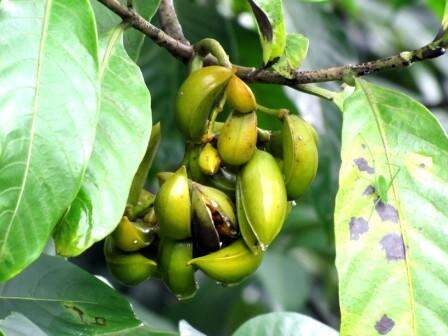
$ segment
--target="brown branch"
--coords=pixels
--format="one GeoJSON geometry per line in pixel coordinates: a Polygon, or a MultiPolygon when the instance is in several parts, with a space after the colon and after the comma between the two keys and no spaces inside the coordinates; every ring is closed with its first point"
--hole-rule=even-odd
{"type": "MultiPolygon", "coordinates": [[[[237,66],[237,75],[245,81],[252,82],[286,85],[299,90],[309,90],[309,87],[304,87],[303,84],[324,82],[342,80],[348,76],[362,76],[385,70],[403,68],[417,62],[441,56],[445,53],[448,46],[448,40],[442,36],[444,34],[439,34],[434,41],[419,49],[412,51],[408,51],[389,57],[354,65],[346,65],[317,70],[307,71],[296,71],[292,79],[286,78],[275,72],[265,69],[260,69],[237,66]]],[[[184,62],[188,62],[194,55],[194,51],[193,46],[184,43],[174,38],[148,22],[132,9],[122,5],[116,0],[97,0],[114,12],[136,29],[142,32],[154,41],[158,45],[165,48],[174,56],[184,62]]],[[[211,60],[212,64],[217,61],[211,60]]],[[[210,63],[209,57],[207,62],[210,63]]]]}
{"type": "Polygon", "coordinates": [[[158,11],[158,15],[161,26],[163,31],[175,39],[180,41],[185,44],[190,45],[189,41],[184,36],[182,28],[180,24],[174,7],[173,0],[161,0],[158,11]]]}

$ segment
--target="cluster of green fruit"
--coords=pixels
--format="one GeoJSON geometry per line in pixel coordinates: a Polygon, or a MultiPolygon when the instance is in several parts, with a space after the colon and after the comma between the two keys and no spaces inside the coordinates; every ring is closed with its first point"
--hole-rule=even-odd
{"type": "Polygon", "coordinates": [[[317,135],[314,129],[302,119],[283,110],[277,115],[283,120],[283,128],[278,131],[268,131],[257,128],[257,112],[260,108],[250,88],[234,74],[233,69],[220,66],[208,66],[192,72],[182,85],[178,93],[176,114],[178,126],[187,139],[187,150],[183,163],[177,171],[157,174],[161,185],[156,195],[143,190],[138,205],[126,209],[125,215],[116,229],[105,242],[105,256],[112,274],[125,284],[134,285],[150,277],[161,277],[171,291],[180,299],[192,298],[198,288],[194,273],[198,269],[221,284],[236,284],[254,272],[260,264],[266,249],[280,232],[293,200],[298,198],[309,186],[316,174],[318,158],[317,151],[317,135]],[[232,109],[225,123],[215,122],[216,117],[222,110],[225,103],[232,109]]]}

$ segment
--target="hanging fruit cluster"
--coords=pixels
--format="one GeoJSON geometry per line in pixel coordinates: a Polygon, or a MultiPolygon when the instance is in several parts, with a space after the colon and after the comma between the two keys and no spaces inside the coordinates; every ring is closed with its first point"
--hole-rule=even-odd
{"type": "Polygon", "coordinates": [[[287,110],[272,110],[259,106],[250,88],[234,74],[233,69],[222,66],[209,66],[193,71],[181,86],[177,98],[176,120],[179,128],[187,139],[187,151],[181,166],[174,172],[158,173],[160,188],[155,196],[143,189],[137,204],[127,208],[124,216],[113,234],[106,240],[104,251],[111,273],[124,284],[134,285],[150,277],[160,277],[171,291],[180,299],[190,298],[196,293],[197,285],[194,274],[198,269],[221,284],[236,284],[254,272],[260,264],[265,251],[280,232],[293,200],[302,195],[315,177],[318,162],[317,147],[317,134],[311,126],[298,116],[289,114],[287,110]],[[257,110],[277,115],[283,122],[282,129],[275,132],[259,129],[257,125],[257,110]],[[225,123],[215,121],[226,103],[231,111],[225,123]]]}

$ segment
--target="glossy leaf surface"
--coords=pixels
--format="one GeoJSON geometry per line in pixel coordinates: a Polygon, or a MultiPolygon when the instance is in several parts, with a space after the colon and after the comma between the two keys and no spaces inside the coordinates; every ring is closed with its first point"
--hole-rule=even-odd
{"type": "Polygon", "coordinates": [[[150,95],[139,68],[129,57],[124,49],[122,37],[124,27],[120,25],[113,29],[100,40],[101,54],[100,69],[101,91],[101,103],[99,121],[94,145],[94,149],[81,189],[66,215],[58,226],[55,236],[57,252],[66,256],[74,256],[80,254],[94,243],[102,239],[112,231],[118,225],[124,210],[133,178],[144,155],[149,140],[151,128],[151,102],[150,95]]]}
{"type": "Polygon", "coordinates": [[[42,251],[56,223],[63,215],[77,193],[91,153],[97,119],[98,87],[98,68],[96,30],[93,13],[87,0],[39,0],[35,1],[0,1],[0,8],[0,93],[0,281],[11,278],[37,258],[42,251]]]}

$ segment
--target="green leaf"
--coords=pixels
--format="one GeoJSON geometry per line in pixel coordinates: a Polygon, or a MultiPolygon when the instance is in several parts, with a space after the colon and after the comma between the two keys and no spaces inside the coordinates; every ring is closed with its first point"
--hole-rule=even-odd
{"type": "Polygon", "coordinates": [[[272,309],[289,310],[296,310],[304,305],[310,288],[309,280],[303,267],[296,259],[291,256],[269,251],[265,257],[256,274],[268,296],[270,305],[272,309]]]}
{"type": "MultiPolygon", "coordinates": [[[[60,257],[43,255],[35,263],[14,279],[0,285],[0,320],[14,312],[23,315],[15,318],[24,318],[28,320],[27,324],[41,329],[45,334],[57,336],[62,335],[89,335],[100,334],[137,328],[142,324],[136,319],[128,302],[107,285],[69,262],[60,257]]],[[[36,335],[30,332],[25,335],[36,335]]]]}
{"type": "Polygon", "coordinates": [[[179,332],[180,336],[206,336],[205,334],[199,331],[192,326],[186,321],[185,320],[181,320],[179,323],[179,332]]]}
{"type": "Polygon", "coordinates": [[[56,247],[59,254],[66,256],[72,256],[79,255],[94,243],[104,238],[113,231],[123,214],[133,178],[144,155],[149,140],[151,127],[151,99],[139,67],[128,56],[124,48],[122,38],[124,25],[119,25],[100,39],[100,59],[101,101],[100,114],[93,152],[89,165],[79,193],[59,225],[54,235],[56,247]]]}
{"type": "Polygon", "coordinates": [[[445,8],[443,13],[444,13],[443,15],[442,26],[444,30],[447,30],[448,28],[448,1],[445,1],[445,8]]]}
{"type": "Polygon", "coordinates": [[[0,1],[0,87],[0,145],[1,149],[0,174],[0,281],[9,279],[26,267],[40,255],[56,223],[62,216],[78,191],[92,148],[97,119],[98,69],[96,30],[92,11],[87,0],[38,0],[34,1],[0,1]]]}
{"type": "Polygon", "coordinates": [[[294,72],[296,70],[301,66],[302,62],[306,57],[308,51],[309,41],[306,37],[300,34],[288,34],[286,41],[286,46],[283,54],[277,62],[273,66],[274,70],[283,76],[287,78],[293,78],[294,72]]]}
{"type": "Polygon", "coordinates": [[[296,313],[283,312],[279,313],[272,313],[261,315],[250,320],[237,329],[233,336],[254,336],[252,335],[263,336],[279,335],[286,336],[338,336],[337,332],[329,327],[309,317],[296,313]]]}
{"type": "Polygon", "coordinates": [[[0,332],[3,331],[6,335],[21,336],[26,336],[30,335],[37,336],[46,336],[46,334],[37,326],[31,321],[21,314],[13,312],[11,315],[7,316],[4,320],[0,320],[0,332]]]}
{"type": "Polygon", "coordinates": [[[263,51],[263,60],[265,64],[279,57],[283,54],[286,44],[286,32],[282,6],[282,0],[248,0],[257,23],[260,39],[263,51]]]}
{"type": "MultiPolygon", "coordinates": [[[[119,16],[107,8],[97,0],[90,0],[95,13],[99,36],[103,35],[119,24],[122,20],[119,16]]],[[[130,27],[124,34],[124,44],[129,56],[132,60],[137,61],[139,58],[144,39],[144,35],[139,31],[130,27]]],[[[133,3],[134,9],[144,18],[149,21],[155,14],[160,3],[160,0],[134,0],[133,3]]],[[[119,0],[121,4],[126,4],[128,0],[119,0]]]]}
{"type": "Polygon", "coordinates": [[[434,116],[421,104],[401,93],[358,80],[355,92],[345,100],[343,105],[342,162],[340,173],[340,188],[336,199],[335,220],[337,264],[340,284],[340,303],[342,318],[341,335],[448,335],[448,275],[446,271],[448,239],[446,224],[448,220],[448,169],[448,138],[434,116]],[[380,201],[371,183],[382,174],[390,184],[387,203],[380,201]]]}

